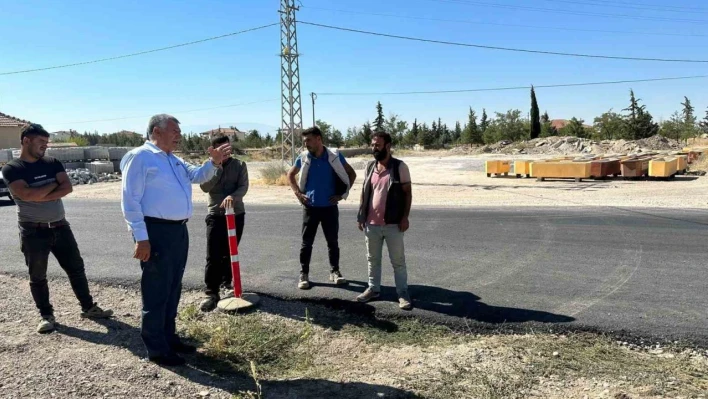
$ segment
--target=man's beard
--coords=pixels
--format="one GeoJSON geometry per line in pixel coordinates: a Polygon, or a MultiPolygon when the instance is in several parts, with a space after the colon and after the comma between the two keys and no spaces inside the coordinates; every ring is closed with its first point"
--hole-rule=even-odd
{"type": "Polygon", "coordinates": [[[381,149],[383,150],[375,150],[372,152],[374,157],[377,161],[381,161],[385,160],[388,154],[388,151],[385,149],[381,149]]]}

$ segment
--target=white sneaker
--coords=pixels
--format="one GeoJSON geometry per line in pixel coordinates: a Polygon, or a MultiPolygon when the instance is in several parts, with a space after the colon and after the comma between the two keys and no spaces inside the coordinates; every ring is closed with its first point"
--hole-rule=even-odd
{"type": "Polygon", "coordinates": [[[54,330],[56,326],[56,322],[54,316],[43,316],[42,320],[40,322],[37,327],[37,332],[42,334],[47,333],[54,331],[54,330]]]}
{"type": "Polygon", "coordinates": [[[302,290],[308,289],[310,288],[309,275],[306,273],[301,273],[300,276],[298,284],[298,288],[302,290]]]}

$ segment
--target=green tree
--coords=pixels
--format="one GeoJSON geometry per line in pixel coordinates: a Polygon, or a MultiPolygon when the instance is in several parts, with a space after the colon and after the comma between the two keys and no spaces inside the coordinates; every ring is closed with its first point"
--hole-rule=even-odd
{"type": "Polygon", "coordinates": [[[659,130],[659,126],[655,123],[653,121],[651,114],[647,111],[645,105],[639,105],[640,99],[636,98],[633,90],[630,90],[630,106],[623,110],[628,112],[625,118],[629,135],[632,139],[636,140],[650,137],[656,135],[659,130]]]}
{"type": "Polygon", "coordinates": [[[343,146],[344,144],[344,138],[340,130],[336,129],[334,129],[331,134],[330,137],[329,145],[335,148],[339,148],[343,146]]]}
{"type": "Polygon", "coordinates": [[[527,120],[523,120],[521,111],[517,109],[518,110],[510,110],[505,113],[495,112],[496,116],[484,133],[484,139],[486,144],[502,141],[510,141],[512,142],[519,141],[528,137],[527,120]]]}
{"type": "Polygon", "coordinates": [[[708,108],[706,111],[706,114],[703,120],[699,123],[700,129],[703,134],[708,134],[708,108]]]}
{"type": "Polygon", "coordinates": [[[552,124],[549,116],[547,112],[544,112],[540,119],[541,125],[541,132],[540,137],[547,137],[556,136],[558,133],[556,128],[552,124]]]}
{"type": "Polygon", "coordinates": [[[490,122],[488,116],[486,112],[486,109],[483,108],[483,112],[481,117],[479,129],[481,134],[484,135],[490,124],[490,122]]]}
{"type": "Polygon", "coordinates": [[[404,144],[408,146],[412,146],[418,143],[419,127],[416,119],[415,118],[413,124],[411,128],[407,133],[404,138],[404,144]]]}
{"type": "Polygon", "coordinates": [[[351,127],[347,129],[345,141],[345,146],[350,147],[357,147],[361,146],[362,137],[361,133],[357,127],[351,127]]]}
{"type": "Polygon", "coordinates": [[[264,140],[264,145],[267,147],[272,147],[274,144],[274,140],[270,133],[267,133],[267,134],[264,140]]]}
{"type": "Polygon", "coordinates": [[[398,145],[403,142],[405,134],[408,129],[408,124],[406,121],[400,120],[398,115],[394,114],[390,114],[388,118],[385,122],[384,127],[385,131],[389,133],[392,137],[393,145],[398,145]]]}
{"type": "Polygon", "coordinates": [[[459,121],[457,121],[452,136],[452,142],[454,143],[458,143],[461,141],[462,133],[462,129],[461,125],[459,121]]]}
{"type": "Polygon", "coordinates": [[[619,114],[610,109],[609,111],[602,114],[601,116],[594,118],[593,126],[594,132],[594,138],[598,140],[604,140],[625,139],[629,138],[629,134],[627,128],[624,118],[619,114]]]}
{"type": "Polygon", "coordinates": [[[685,139],[696,137],[698,134],[698,129],[696,124],[697,120],[696,116],[694,114],[695,108],[691,104],[690,100],[685,96],[684,97],[685,101],[681,104],[683,107],[682,114],[683,118],[682,122],[683,122],[682,132],[681,136],[685,139]]]}
{"type": "Polygon", "coordinates": [[[462,134],[462,142],[466,144],[483,144],[482,133],[477,125],[477,119],[475,111],[470,107],[469,111],[467,124],[466,124],[462,134]]]}
{"type": "Polygon", "coordinates": [[[253,129],[246,135],[246,139],[244,141],[244,147],[247,148],[262,148],[263,146],[263,142],[258,131],[259,130],[253,129]]]}
{"type": "Polygon", "coordinates": [[[534,87],[532,85],[531,90],[531,103],[530,118],[531,122],[530,131],[530,138],[533,139],[538,138],[541,134],[541,128],[540,113],[538,105],[534,87]]]}
{"type": "Polygon", "coordinates": [[[430,128],[429,128],[426,123],[419,127],[419,132],[417,136],[418,144],[429,147],[435,143],[435,139],[434,134],[430,128]]]}
{"type": "Polygon", "coordinates": [[[679,140],[683,132],[684,124],[683,118],[681,114],[677,111],[675,111],[668,120],[662,121],[660,125],[660,134],[665,137],[674,139],[679,140]]]}
{"type": "Polygon", "coordinates": [[[319,128],[322,133],[322,137],[324,145],[330,145],[332,132],[332,126],[326,122],[321,120],[317,119],[315,123],[315,125],[319,128]]]}
{"type": "Polygon", "coordinates": [[[371,142],[373,133],[371,125],[371,123],[367,121],[362,127],[361,136],[361,142],[360,144],[364,146],[369,146],[371,142]]]}
{"type": "Polygon", "coordinates": [[[584,120],[573,117],[566,126],[562,128],[559,132],[561,136],[570,136],[582,138],[588,138],[589,134],[588,130],[584,127],[584,120]]]}
{"type": "Polygon", "coordinates": [[[374,121],[374,129],[377,131],[383,130],[385,125],[385,119],[381,102],[379,101],[376,106],[377,114],[377,115],[374,121]]]}

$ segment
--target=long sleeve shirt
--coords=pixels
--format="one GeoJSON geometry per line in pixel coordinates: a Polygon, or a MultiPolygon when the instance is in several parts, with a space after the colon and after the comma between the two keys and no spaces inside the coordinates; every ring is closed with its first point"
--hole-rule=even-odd
{"type": "Polygon", "coordinates": [[[237,215],[245,213],[245,208],[243,199],[249,188],[249,178],[246,163],[234,158],[232,158],[222,164],[222,168],[217,170],[215,175],[208,182],[200,184],[200,188],[209,195],[208,213],[211,215],[223,215],[225,210],[219,206],[227,196],[232,196],[234,212],[237,215]]]}
{"type": "Polygon", "coordinates": [[[210,180],[218,168],[209,160],[200,167],[193,166],[171,153],[166,153],[150,142],[146,142],[143,146],[136,148],[125,155],[121,161],[120,167],[123,175],[121,207],[126,221],[136,241],[149,240],[144,218],[149,217],[171,220],[182,220],[189,219],[193,214],[192,193],[192,183],[199,184],[210,180]]]}

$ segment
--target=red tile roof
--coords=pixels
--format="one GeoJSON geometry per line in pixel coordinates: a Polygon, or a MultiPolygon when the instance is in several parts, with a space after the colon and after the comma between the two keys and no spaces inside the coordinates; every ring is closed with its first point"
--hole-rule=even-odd
{"type": "Polygon", "coordinates": [[[0,113],[0,127],[17,127],[25,125],[31,123],[28,121],[19,119],[6,114],[0,113]]]}

